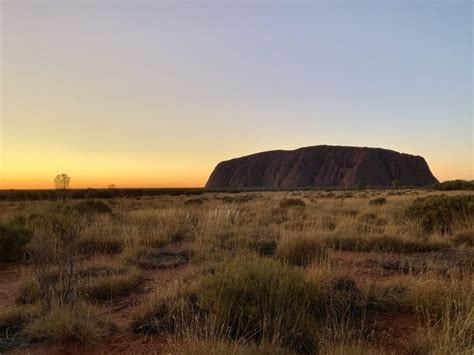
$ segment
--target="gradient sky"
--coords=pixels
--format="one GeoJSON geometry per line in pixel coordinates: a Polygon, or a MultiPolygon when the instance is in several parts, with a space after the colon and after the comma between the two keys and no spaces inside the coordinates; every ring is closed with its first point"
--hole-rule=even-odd
{"type": "Polygon", "coordinates": [[[0,0],[1,19],[1,145],[0,188],[52,188],[55,174],[66,172],[72,179],[72,187],[99,187],[115,184],[119,187],[146,186],[203,186],[216,163],[223,160],[260,151],[326,144],[381,147],[424,156],[436,177],[441,180],[459,178],[474,179],[473,144],[473,7],[471,1],[266,1],[88,1],[0,0]]]}

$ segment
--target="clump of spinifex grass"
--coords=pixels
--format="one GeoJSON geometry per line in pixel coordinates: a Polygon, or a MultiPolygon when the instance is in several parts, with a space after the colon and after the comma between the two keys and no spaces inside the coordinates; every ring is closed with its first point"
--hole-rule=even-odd
{"type": "Polygon", "coordinates": [[[218,269],[215,273],[203,277],[193,288],[176,293],[176,297],[159,297],[148,306],[136,317],[133,327],[135,331],[167,332],[171,330],[184,332],[188,331],[195,332],[202,336],[211,333],[217,337],[230,337],[234,339],[252,339],[258,342],[265,341],[282,343],[289,347],[308,351],[316,347],[312,333],[311,320],[308,316],[312,297],[311,293],[314,288],[306,280],[302,272],[275,261],[262,259],[251,259],[228,264],[218,269]],[[190,330],[189,326],[195,326],[190,330]]]}
{"type": "Polygon", "coordinates": [[[32,231],[24,226],[14,221],[0,223],[0,262],[9,262],[18,260],[22,258],[24,254],[25,250],[25,245],[31,240],[32,236],[32,231]]]}
{"type": "MultiPolygon", "coordinates": [[[[77,279],[77,289],[76,291],[77,297],[100,302],[113,301],[120,297],[125,296],[133,292],[138,290],[143,280],[142,272],[134,267],[126,266],[111,266],[104,264],[102,265],[92,265],[88,267],[80,267],[77,271],[76,275],[77,279]]],[[[40,283],[35,279],[30,279],[21,285],[17,293],[16,300],[17,304],[26,304],[35,303],[41,300],[41,296],[40,283]]],[[[44,275],[49,279],[48,283],[53,287],[60,287],[55,285],[60,282],[59,271],[52,269],[49,275],[44,275]]]]}
{"type": "Polygon", "coordinates": [[[14,307],[7,309],[3,310],[0,314],[0,338],[4,335],[8,335],[13,336],[17,333],[23,329],[26,324],[35,318],[40,314],[40,308],[36,307],[14,307]]]}
{"type": "Polygon", "coordinates": [[[474,230],[467,230],[465,231],[461,231],[452,237],[451,242],[456,246],[465,246],[470,247],[474,246],[474,230]]]}
{"type": "Polygon", "coordinates": [[[469,353],[472,349],[472,345],[474,341],[474,291],[471,285],[461,280],[436,278],[426,274],[422,279],[410,276],[395,280],[380,288],[372,289],[372,302],[377,303],[377,308],[391,311],[410,312],[418,316],[419,320],[418,332],[406,346],[411,353],[458,354],[469,353]]]}
{"type": "Polygon", "coordinates": [[[148,303],[135,317],[132,328],[136,332],[149,332],[187,336],[192,335],[199,338],[224,339],[232,339],[236,341],[252,341],[258,344],[268,344],[281,345],[295,352],[314,353],[323,342],[317,330],[322,324],[334,330],[343,324],[351,324],[356,321],[360,327],[365,315],[366,304],[363,294],[352,279],[341,277],[308,278],[302,269],[287,265],[278,261],[254,257],[249,259],[241,259],[219,266],[210,274],[203,276],[192,284],[183,285],[171,294],[159,295],[148,303]]]}
{"type": "Polygon", "coordinates": [[[143,280],[142,273],[136,269],[131,269],[123,274],[114,274],[102,277],[96,277],[86,282],[80,287],[79,291],[85,298],[102,302],[105,301],[113,301],[118,297],[125,296],[137,290],[143,280]]]}
{"type": "Polygon", "coordinates": [[[439,232],[443,234],[447,233],[451,233],[455,225],[463,226],[467,223],[471,222],[474,217],[474,196],[470,195],[458,196],[453,196],[437,195],[416,199],[408,208],[406,212],[407,217],[419,224],[424,233],[439,232]]]}
{"type": "Polygon", "coordinates": [[[306,202],[305,204],[304,200],[297,198],[285,198],[279,204],[281,208],[287,208],[298,207],[303,208],[306,206],[306,202]]]}
{"type": "Polygon", "coordinates": [[[450,243],[436,240],[422,240],[383,235],[383,236],[376,235],[370,236],[356,236],[346,235],[344,236],[335,234],[327,237],[325,240],[328,246],[335,249],[350,251],[368,251],[394,253],[408,253],[429,252],[442,250],[450,247],[450,243]]]}
{"type": "Polygon", "coordinates": [[[379,206],[383,205],[387,203],[387,199],[384,197],[378,197],[369,201],[369,205],[379,206]]]}
{"type": "Polygon", "coordinates": [[[48,312],[44,313],[25,326],[23,330],[23,336],[32,341],[36,342],[40,341],[65,343],[72,342],[83,344],[89,344],[94,343],[111,333],[114,328],[113,324],[97,316],[94,311],[83,305],[77,304],[73,306],[64,306],[54,305],[48,312]]]}
{"type": "Polygon", "coordinates": [[[326,259],[327,255],[327,247],[325,241],[316,237],[302,236],[295,236],[281,239],[278,243],[276,254],[278,258],[290,264],[298,266],[307,266],[312,263],[326,259]]]}

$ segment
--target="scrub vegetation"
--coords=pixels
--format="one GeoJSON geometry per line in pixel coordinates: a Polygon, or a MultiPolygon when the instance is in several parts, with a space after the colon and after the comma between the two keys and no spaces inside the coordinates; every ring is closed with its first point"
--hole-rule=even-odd
{"type": "Polygon", "coordinates": [[[53,352],[110,351],[149,353],[196,354],[468,354],[474,351],[474,294],[473,290],[474,252],[474,194],[469,191],[438,191],[405,189],[361,190],[246,191],[235,193],[206,191],[197,198],[186,195],[162,194],[154,196],[126,197],[111,196],[107,200],[7,201],[0,203],[0,295],[0,351],[53,352]]]}

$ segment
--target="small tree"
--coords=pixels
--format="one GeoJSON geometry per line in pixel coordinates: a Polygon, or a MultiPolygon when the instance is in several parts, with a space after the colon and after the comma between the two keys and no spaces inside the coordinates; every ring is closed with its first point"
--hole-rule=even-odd
{"type": "Polygon", "coordinates": [[[402,185],[401,184],[399,180],[393,180],[392,183],[392,187],[394,188],[398,188],[402,185]]]}
{"type": "Polygon", "coordinates": [[[58,195],[63,201],[63,203],[65,203],[67,196],[70,183],[71,179],[68,175],[63,173],[64,174],[59,174],[55,177],[54,181],[55,187],[58,193],[58,195]]]}

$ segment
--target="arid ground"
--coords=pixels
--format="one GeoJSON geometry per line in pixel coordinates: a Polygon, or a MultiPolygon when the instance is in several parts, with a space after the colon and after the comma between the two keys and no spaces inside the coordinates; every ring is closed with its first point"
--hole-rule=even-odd
{"type": "Polygon", "coordinates": [[[250,354],[472,354],[474,350],[474,299],[473,294],[474,246],[474,193],[402,189],[360,190],[220,193],[207,191],[199,195],[162,196],[90,200],[0,202],[0,352],[49,354],[64,353],[250,354]]]}

